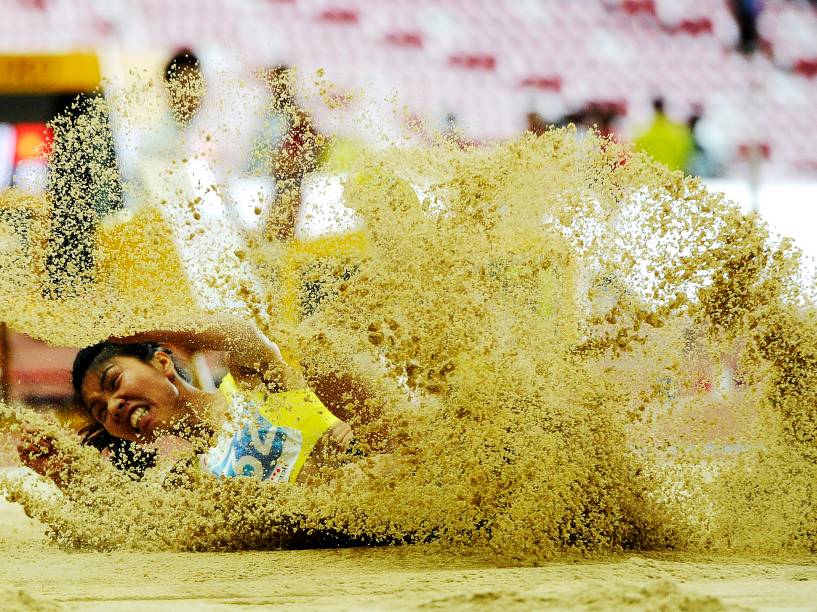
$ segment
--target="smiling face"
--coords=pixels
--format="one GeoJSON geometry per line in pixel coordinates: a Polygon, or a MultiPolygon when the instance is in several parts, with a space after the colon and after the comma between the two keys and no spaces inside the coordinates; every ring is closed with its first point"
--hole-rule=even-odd
{"type": "Polygon", "coordinates": [[[118,355],[93,366],[84,376],[81,389],[81,399],[92,415],[111,435],[127,440],[141,442],[151,442],[164,432],[168,432],[185,419],[186,413],[183,402],[179,401],[178,378],[172,360],[166,353],[158,352],[147,363],[135,357],[118,355]]]}

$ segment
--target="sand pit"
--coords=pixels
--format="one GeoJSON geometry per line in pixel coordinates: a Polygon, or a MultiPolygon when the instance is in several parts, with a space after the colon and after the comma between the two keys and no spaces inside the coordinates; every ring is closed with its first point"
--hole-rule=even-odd
{"type": "Polygon", "coordinates": [[[500,567],[489,560],[458,557],[434,545],[422,546],[223,553],[64,552],[45,539],[38,523],[27,518],[18,505],[0,502],[0,554],[2,558],[2,608],[15,611],[58,610],[237,610],[273,606],[280,610],[419,609],[462,610],[568,609],[575,610],[814,610],[817,599],[817,568],[810,557],[756,559],[709,556],[628,553],[595,559],[564,559],[535,567],[500,567]]]}
{"type": "MultiPolygon", "coordinates": [[[[295,191],[284,186],[258,233],[227,232],[226,218],[208,213],[210,195],[225,192],[214,184],[190,199],[172,187],[191,159],[172,160],[161,194],[122,178],[106,158],[79,168],[90,142],[105,139],[107,110],[100,100],[88,102],[81,119],[56,123],[50,191],[43,199],[12,191],[2,194],[8,210],[0,253],[0,321],[52,344],[75,346],[151,330],[207,330],[206,318],[230,314],[252,322],[288,356],[285,374],[306,384],[331,375],[358,383],[367,393],[347,392],[334,408],[348,413],[366,447],[303,483],[214,477],[192,456],[133,480],[67,431],[20,406],[2,406],[0,416],[14,436],[24,420],[53,438],[66,462],[58,476],[64,495],[50,498],[0,473],[0,491],[16,503],[1,506],[4,599],[19,609],[287,607],[309,609],[631,609],[635,610],[810,609],[817,600],[817,418],[817,302],[814,279],[794,245],[691,178],[675,173],[616,142],[566,129],[474,149],[447,140],[358,150],[343,170],[343,201],[362,224],[323,243],[291,236],[295,191]],[[116,195],[120,191],[136,203],[125,210],[104,211],[88,194],[116,195]],[[376,546],[320,549],[327,540],[376,546]]],[[[210,448],[220,423],[216,417],[191,435],[192,448],[210,448]]],[[[306,161],[306,171],[340,172],[318,149],[306,161]]],[[[271,385],[265,367],[258,371],[258,388],[271,385]]],[[[225,352],[246,350],[238,341],[225,352]]]]}

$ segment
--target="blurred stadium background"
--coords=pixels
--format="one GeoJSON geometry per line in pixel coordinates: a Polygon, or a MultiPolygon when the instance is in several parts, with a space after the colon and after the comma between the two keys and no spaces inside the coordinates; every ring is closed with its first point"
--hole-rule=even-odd
{"type": "MultiPolygon", "coordinates": [[[[65,108],[78,93],[94,91],[104,78],[103,95],[126,87],[136,70],[161,78],[169,59],[184,48],[196,54],[209,85],[202,106],[216,117],[231,89],[217,86],[226,79],[251,79],[255,71],[283,65],[296,67],[303,79],[312,79],[322,68],[338,103],[332,111],[307,99],[300,101],[320,132],[377,144],[385,135],[402,133],[412,117],[424,118],[431,127],[476,145],[571,122],[585,128],[594,125],[616,139],[635,142],[659,156],[670,146],[666,161],[690,173],[702,175],[712,188],[723,191],[747,209],[757,209],[780,232],[793,236],[808,254],[817,254],[817,116],[817,3],[803,0],[0,0],[0,190],[14,185],[37,193],[45,188],[47,168],[41,152],[47,133],[46,123],[65,108]],[[381,112],[362,106],[354,92],[364,90],[370,100],[393,99],[406,113],[381,112]],[[656,110],[663,111],[664,126],[656,126],[656,110]]],[[[9,333],[3,339],[3,387],[7,396],[34,404],[68,400],[71,349],[45,350],[23,334],[9,333]]],[[[112,116],[111,121],[116,157],[126,176],[143,162],[132,144],[144,137],[144,128],[112,116]]],[[[250,120],[253,101],[228,100],[239,139],[259,128],[250,120]]],[[[247,160],[215,160],[236,169],[247,160]]]]}

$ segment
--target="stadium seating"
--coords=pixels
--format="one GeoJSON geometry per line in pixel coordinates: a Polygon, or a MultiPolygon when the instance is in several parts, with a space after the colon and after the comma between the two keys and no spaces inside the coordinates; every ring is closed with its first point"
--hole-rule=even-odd
{"type": "Polygon", "coordinates": [[[735,51],[738,29],[725,1],[669,0],[392,0],[383,3],[372,0],[188,0],[112,3],[105,0],[6,0],[0,4],[0,52],[97,48],[103,53],[115,43],[131,50],[223,47],[250,68],[281,62],[301,67],[306,75],[324,67],[328,79],[347,89],[362,88],[375,93],[395,91],[417,115],[430,116],[439,128],[450,113],[469,137],[482,140],[509,138],[525,128],[525,113],[535,110],[550,120],[592,102],[616,103],[627,112],[616,128],[626,138],[649,119],[651,97],[665,96],[669,113],[683,120],[696,106],[703,109],[712,145],[725,161],[727,173],[742,173],[741,149],[760,143],[771,152],[763,172],[780,177],[812,174],[817,166],[817,131],[812,116],[817,93],[817,10],[806,1],[765,0],[758,27],[768,53],[749,59],[735,51]]]}

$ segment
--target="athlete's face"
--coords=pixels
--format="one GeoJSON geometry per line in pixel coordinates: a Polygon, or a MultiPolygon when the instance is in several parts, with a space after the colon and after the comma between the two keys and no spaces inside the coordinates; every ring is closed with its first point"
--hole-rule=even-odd
{"type": "Polygon", "coordinates": [[[169,431],[184,418],[184,411],[179,398],[175,368],[167,353],[157,352],[149,362],[144,362],[135,357],[116,356],[90,369],[86,374],[81,387],[82,400],[92,415],[111,435],[128,440],[142,442],[151,442],[164,432],[169,431]]]}

